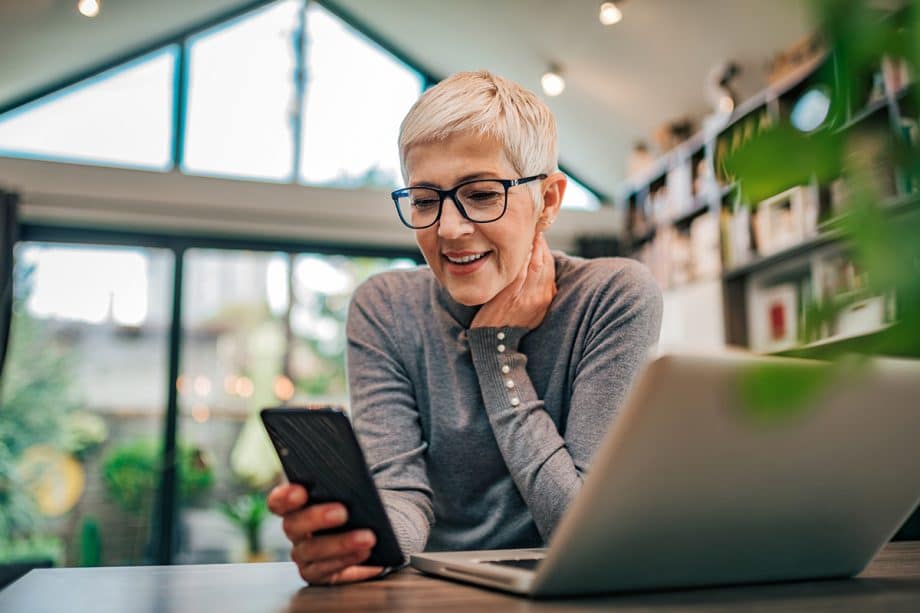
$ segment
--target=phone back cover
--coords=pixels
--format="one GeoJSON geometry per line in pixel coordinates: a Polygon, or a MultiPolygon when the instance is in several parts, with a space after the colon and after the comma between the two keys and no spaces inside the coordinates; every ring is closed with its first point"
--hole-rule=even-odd
{"type": "Polygon", "coordinates": [[[282,408],[262,410],[262,419],[281,461],[289,481],[307,487],[310,505],[327,502],[341,502],[348,509],[348,520],[345,526],[322,533],[340,532],[366,528],[375,532],[377,542],[369,559],[361,564],[367,565],[397,566],[403,563],[403,557],[364,458],[347,417],[339,411],[282,408]]]}

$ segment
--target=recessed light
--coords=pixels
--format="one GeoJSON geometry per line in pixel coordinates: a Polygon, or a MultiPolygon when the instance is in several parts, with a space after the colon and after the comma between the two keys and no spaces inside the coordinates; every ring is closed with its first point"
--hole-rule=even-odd
{"type": "Polygon", "coordinates": [[[600,23],[606,26],[613,25],[620,22],[623,18],[622,10],[618,7],[616,3],[611,1],[607,1],[602,3],[599,8],[599,19],[600,23]]]}
{"type": "Polygon", "coordinates": [[[77,8],[80,14],[91,18],[97,16],[100,11],[100,0],[78,0],[77,4],[77,8]]]}
{"type": "Polygon", "coordinates": [[[541,84],[545,94],[552,97],[560,95],[565,90],[565,81],[559,68],[555,66],[551,66],[543,75],[541,79],[541,84]]]}

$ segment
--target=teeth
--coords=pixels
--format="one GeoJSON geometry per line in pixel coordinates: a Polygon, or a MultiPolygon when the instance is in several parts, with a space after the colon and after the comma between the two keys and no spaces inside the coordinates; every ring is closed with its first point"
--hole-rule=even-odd
{"type": "Polygon", "coordinates": [[[470,263],[479,259],[485,255],[485,253],[479,253],[481,254],[467,256],[460,258],[453,258],[446,256],[449,261],[453,263],[460,264],[470,263]]]}

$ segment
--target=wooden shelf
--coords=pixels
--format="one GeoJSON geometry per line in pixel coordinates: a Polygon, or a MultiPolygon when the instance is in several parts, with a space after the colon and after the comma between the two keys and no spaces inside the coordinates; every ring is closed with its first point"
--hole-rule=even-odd
{"type": "Polygon", "coordinates": [[[710,206],[703,198],[701,202],[695,200],[694,205],[690,209],[675,216],[669,221],[670,224],[677,225],[683,225],[688,223],[697,217],[704,214],[710,210],[710,206]]]}
{"type": "Polygon", "coordinates": [[[860,124],[881,111],[886,110],[889,106],[889,100],[887,96],[868,103],[864,108],[860,110],[842,125],[833,129],[834,133],[839,133],[847,131],[860,124]]]}
{"type": "MultiPolygon", "coordinates": [[[[845,214],[824,222],[819,227],[819,233],[797,244],[766,256],[756,257],[747,263],[741,264],[726,270],[723,274],[723,280],[732,280],[770,267],[778,263],[792,259],[808,253],[817,248],[840,240],[843,236],[839,223],[845,214]]],[[[889,214],[895,215],[909,211],[920,205],[920,193],[905,194],[889,198],[879,203],[879,209],[889,214]]]]}
{"type": "MultiPolygon", "coordinates": [[[[876,354],[880,346],[887,340],[896,336],[899,332],[897,324],[886,324],[874,330],[852,335],[837,335],[804,345],[773,353],[770,355],[815,359],[822,359],[838,356],[844,353],[853,353],[857,354],[868,353],[876,354]]],[[[903,352],[896,351],[888,355],[901,355],[903,352]]]]}
{"type": "Polygon", "coordinates": [[[642,233],[632,238],[630,244],[630,248],[635,249],[640,246],[648,242],[653,239],[658,229],[654,226],[642,233]]]}
{"type": "Polygon", "coordinates": [[[817,248],[834,242],[840,239],[841,233],[837,230],[831,229],[809,238],[795,245],[769,255],[756,257],[747,263],[741,264],[726,270],[723,274],[723,280],[730,281],[773,266],[781,262],[787,261],[809,253],[817,248]]]}

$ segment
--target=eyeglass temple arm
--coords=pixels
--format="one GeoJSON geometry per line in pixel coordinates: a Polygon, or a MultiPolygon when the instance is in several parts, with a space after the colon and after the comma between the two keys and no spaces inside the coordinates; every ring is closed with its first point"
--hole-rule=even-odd
{"type": "Polygon", "coordinates": [[[510,181],[509,187],[511,187],[527,183],[536,180],[541,180],[547,178],[546,174],[541,173],[541,174],[536,175],[524,178],[515,179],[510,181]]]}

